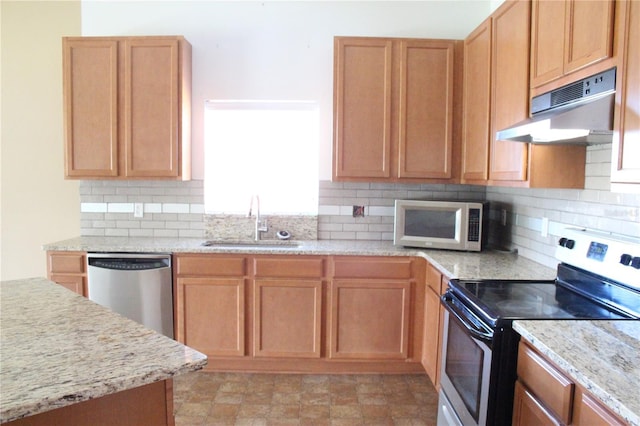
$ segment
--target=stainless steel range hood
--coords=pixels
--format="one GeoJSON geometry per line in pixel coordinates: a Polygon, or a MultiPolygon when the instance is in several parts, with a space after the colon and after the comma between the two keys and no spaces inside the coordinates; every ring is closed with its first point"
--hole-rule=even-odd
{"type": "Polygon", "coordinates": [[[542,144],[582,144],[586,145],[608,143],[612,141],[613,120],[616,68],[600,73],[533,98],[531,102],[532,117],[507,129],[497,131],[495,139],[542,144]]]}

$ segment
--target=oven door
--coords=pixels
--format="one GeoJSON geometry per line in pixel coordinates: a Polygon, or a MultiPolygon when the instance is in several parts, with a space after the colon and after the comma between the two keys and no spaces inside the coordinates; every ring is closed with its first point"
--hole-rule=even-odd
{"type": "Polygon", "coordinates": [[[491,345],[493,330],[485,324],[457,299],[448,293],[443,296],[442,302],[445,307],[444,315],[442,361],[441,366],[441,389],[446,398],[438,404],[443,407],[443,402],[449,404],[448,410],[452,409],[460,422],[466,426],[475,426],[486,425],[492,352],[491,345]]]}

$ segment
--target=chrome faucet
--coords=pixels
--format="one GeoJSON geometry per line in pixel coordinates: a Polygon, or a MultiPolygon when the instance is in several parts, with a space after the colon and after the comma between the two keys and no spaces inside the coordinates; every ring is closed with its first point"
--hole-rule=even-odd
{"type": "Polygon", "coordinates": [[[260,204],[259,195],[255,194],[251,196],[249,211],[246,217],[251,217],[254,206],[254,201],[255,199],[256,209],[255,232],[255,241],[260,241],[260,232],[267,232],[268,228],[267,221],[260,219],[260,204]]]}

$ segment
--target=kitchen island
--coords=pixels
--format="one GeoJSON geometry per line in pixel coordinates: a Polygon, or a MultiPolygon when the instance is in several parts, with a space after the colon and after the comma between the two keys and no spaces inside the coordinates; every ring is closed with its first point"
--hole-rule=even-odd
{"type": "Polygon", "coordinates": [[[172,377],[184,373],[201,369],[206,365],[207,359],[205,355],[112,312],[43,278],[34,278],[0,282],[0,423],[17,424],[128,424],[173,424],[172,377]]]}
{"type": "Polygon", "coordinates": [[[640,321],[631,320],[611,321],[554,321],[516,320],[513,327],[524,339],[561,369],[568,378],[581,386],[610,410],[630,425],[640,426],[640,321]]]}

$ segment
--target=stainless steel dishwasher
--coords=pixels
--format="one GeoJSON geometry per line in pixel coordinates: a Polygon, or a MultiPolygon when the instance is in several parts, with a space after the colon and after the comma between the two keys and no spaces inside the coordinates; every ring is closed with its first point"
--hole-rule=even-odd
{"type": "Polygon", "coordinates": [[[87,257],[88,269],[88,295],[89,299],[145,326],[169,337],[173,338],[173,300],[171,258],[169,254],[88,253],[87,257]]]}

